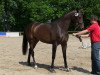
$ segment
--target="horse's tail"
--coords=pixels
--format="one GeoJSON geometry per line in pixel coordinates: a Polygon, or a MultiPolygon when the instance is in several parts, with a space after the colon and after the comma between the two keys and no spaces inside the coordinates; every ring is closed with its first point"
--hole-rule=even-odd
{"type": "Polygon", "coordinates": [[[26,35],[26,33],[24,31],[23,38],[22,47],[22,51],[23,55],[26,55],[26,53],[28,49],[28,43],[26,35]]]}

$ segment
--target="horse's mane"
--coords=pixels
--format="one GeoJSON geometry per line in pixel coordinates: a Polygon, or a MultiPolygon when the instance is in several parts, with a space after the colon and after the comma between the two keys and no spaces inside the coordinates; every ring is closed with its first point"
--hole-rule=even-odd
{"type": "Polygon", "coordinates": [[[58,17],[55,19],[50,22],[53,23],[59,22],[67,18],[68,16],[69,18],[69,15],[77,11],[75,10],[68,12],[63,15],[62,16],[58,18],[58,17]]]}

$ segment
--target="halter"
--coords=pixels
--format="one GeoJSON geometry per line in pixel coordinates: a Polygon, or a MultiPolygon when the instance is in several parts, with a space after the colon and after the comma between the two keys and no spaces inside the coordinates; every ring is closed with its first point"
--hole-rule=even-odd
{"type": "MultiPolygon", "coordinates": [[[[78,28],[79,28],[80,25],[78,23],[77,27],[75,27],[74,31],[78,28]]],[[[75,12],[75,16],[78,17],[79,15],[78,11],[76,14],[75,12]]],[[[82,22],[82,24],[83,24],[83,23],[82,22]]]]}
{"type": "MultiPolygon", "coordinates": [[[[79,28],[80,25],[78,23],[77,27],[75,27],[74,31],[78,28],[79,28]]],[[[83,23],[82,23],[83,25],[85,24],[83,23]]]]}
{"type": "Polygon", "coordinates": [[[75,26],[74,32],[78,27],[79,29],[79,24],[76,28],[75,26]]]}

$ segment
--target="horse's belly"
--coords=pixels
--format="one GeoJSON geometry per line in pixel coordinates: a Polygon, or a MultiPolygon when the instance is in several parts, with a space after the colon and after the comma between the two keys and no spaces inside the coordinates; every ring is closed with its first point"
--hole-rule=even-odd
{"type": "Polygon", "coordinates": [[[41,42],[47,43],[51,43],[51,38],[48,36],[42,36],[38,38],[41,42]]]}

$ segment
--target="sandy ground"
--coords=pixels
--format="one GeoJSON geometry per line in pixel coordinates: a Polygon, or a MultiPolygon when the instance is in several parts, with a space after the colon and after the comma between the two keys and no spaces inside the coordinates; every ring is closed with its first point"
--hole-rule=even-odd
{"type": "MultiPolygon", "coordinates": [[[[22,55],[22,37],[0,37],[0,75],[92,75],[90,74],[91,68],[91,60],[90,55],[91,51],[90,49],[92,48],[82,49],[81,46],[82,46],[78,39],[73,36],[70,35],[68,43],[67,54],[67,59],[68,65],[71,69],[71,72],[66,72],[59,69],[59,67],[63,67],[64,63],[63,62],[63,58],[61,49],[60,44],[57,48],[57,50],[55,62],[55,67],[56,73],[51,73],[49,69],[51,63],[51,59],[52,53],[51,49],[52,49],[50,44],[46,44],[41,42],[38,43],[35,49],[35,58],[38,65],[38,69],[34,69],[33,66],[29,67],[28,65],[27,67],[27,59],[28,53],[26,56],[22,55]]],[[[84,38],[84,40],[83,40],[85,44],[90,44],[90,42],[89,38],[84,38]]],[[[32,63],[32,58],[31,61],[32,63]]]]}

